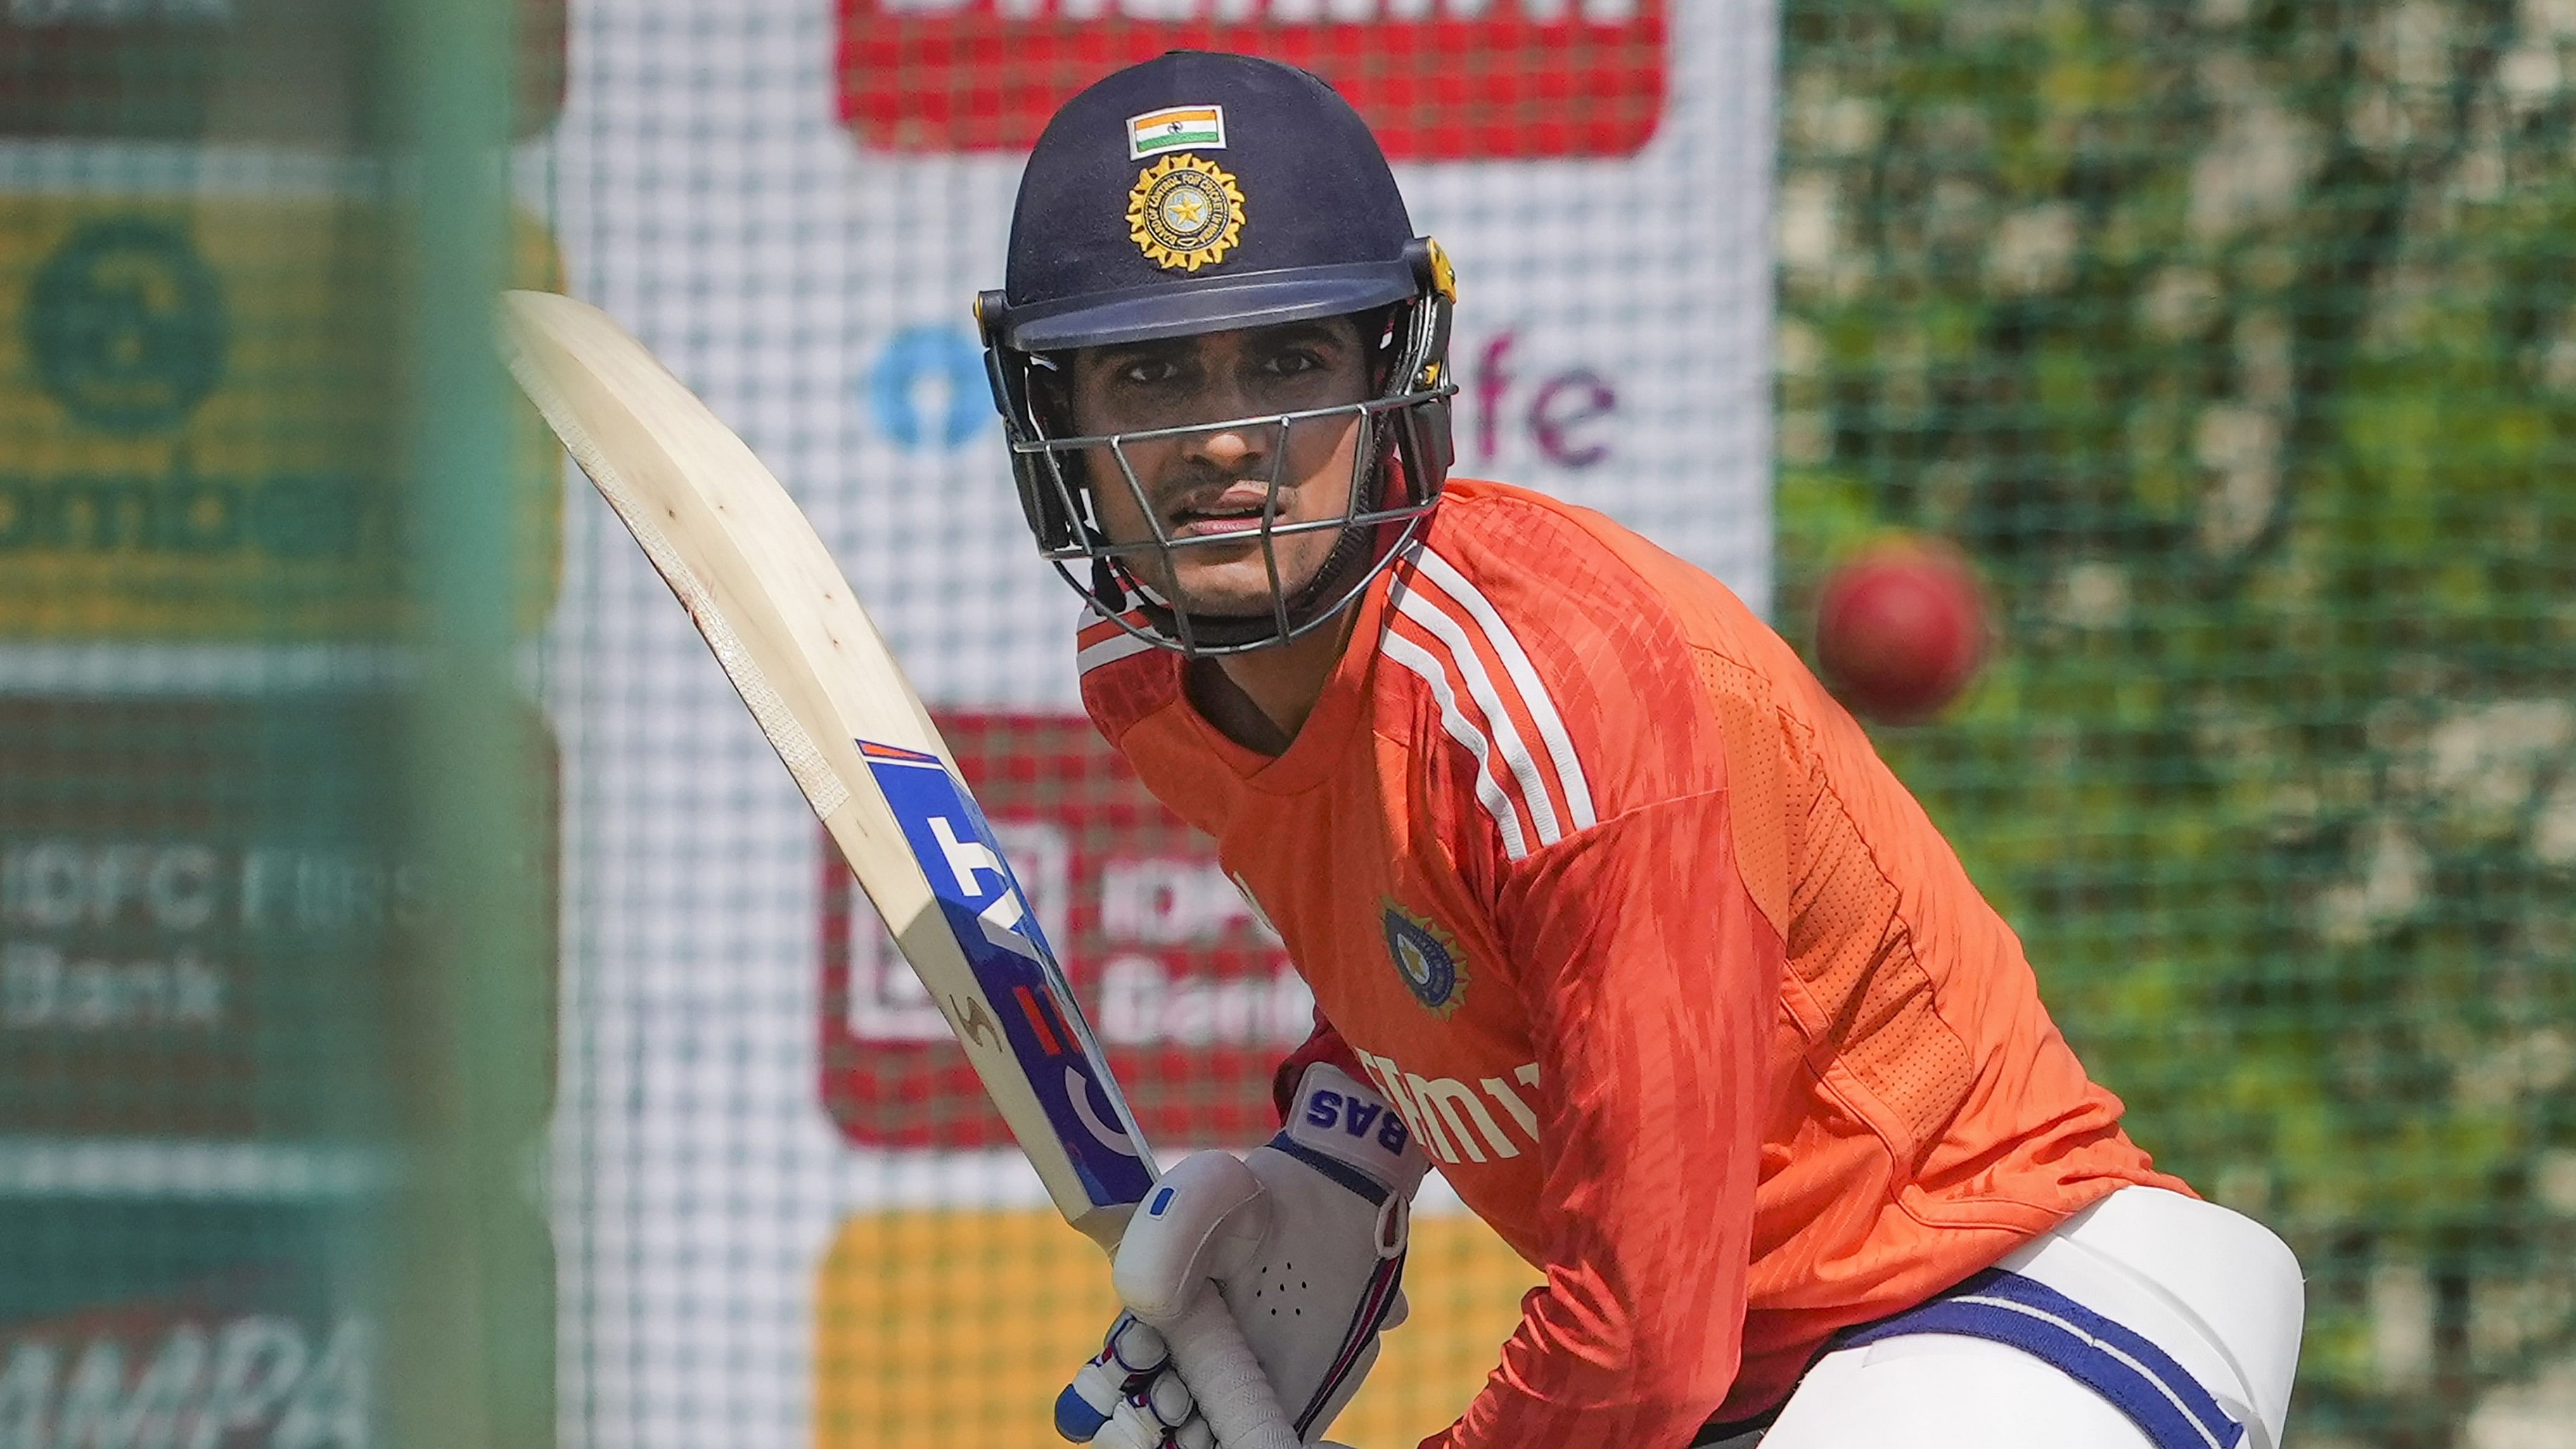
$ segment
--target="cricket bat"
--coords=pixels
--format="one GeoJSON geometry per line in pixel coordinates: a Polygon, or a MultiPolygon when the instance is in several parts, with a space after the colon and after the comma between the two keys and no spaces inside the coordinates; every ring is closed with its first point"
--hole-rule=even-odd
{"type": "MultiPolygon", "coordinates": [[[[502,347],[512,375],[675,593],[960,1042],[987,1092],[1065,1219],[1109,1251],[1155,1182],[1155,1163],[1029,903],[928,713],[826,548],[783,486],[718,417],[602,310],[561,295],[513,290],[502,297],[502,347]]],[[[1165,1330],[1202,1413],[1224,1449],[1294,1449],[1298,1440],[1223,1301],[1211,1290],[1165,1330]]]]}

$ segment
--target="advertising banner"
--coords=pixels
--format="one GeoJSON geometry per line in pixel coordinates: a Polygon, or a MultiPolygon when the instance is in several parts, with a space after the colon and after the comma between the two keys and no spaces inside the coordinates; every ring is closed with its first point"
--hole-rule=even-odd
{"type": "Polygon", "coordinates": [[[11,1232],[0,1236],[0,1437],[13,1446],[297,1444],[359,1449],[378,1442],[379,1324],[317,1266],[335,1252],[347,1252],[353,1218],[337,1203],[7,1201],[11,1232]]]}
{"type": "Polygon", "coordinates": [[[907,152],[1026,151],[1061,101],[1110,71],[1176,48],[1267,54],[1325,76],[1367,117],[1389,155],[1401,161],[1632,155],[1646,143],[1663,111],[1667,79],[1666,0],[1146,0],[840,0],[840,111],[868,146],[907,152]]]}
{"type": "MultiPolygon", "coordinates": [[[[0,1091],[9,1133],[64,1140],[345,1140],[386,1130],[391,1103],[365,1095],[391,1086],[377,1062],[401,1059],[406,981],[418,968],[418,939],[434,926],[435,884],[406,852],[403,703],[397,695],[310,692],[224,698],[0,696],[0,1091]]],[[[552,800],[534,803],[530,867],[553,881],[552,800]]]]}
{"type": "MultiPolygon", "coordinates": [[[[383,408],[399,352],[390,341],[396,240],[382,203],[346,198],[237,198],[111,193],[0,195],[0,637],[45,639],[345,639],[384,635],[409,596],[400,422],[383,408]]],[[[556,449],[531,410],[520,409],[515,457],[526,513],[518,615],[533,628],[555,597],[561,488],[556,449]]],[[[559,272],[546,231],[523,215],[514,231],[515,276],[527,285],[552,285],[559,272]]]]}
{"type": "MultiPolygon", "coordinates": [[[[382,8],[339,0],[7,0],[0,4],[0,137],[345,144],[381,139],[388,131],[399,86],[348,82],[381,66],[382,8]]],[[[560,112],[564,88],[565,0],[518,0],[512,133],[524,137],[540,133],[560,112]]]]}

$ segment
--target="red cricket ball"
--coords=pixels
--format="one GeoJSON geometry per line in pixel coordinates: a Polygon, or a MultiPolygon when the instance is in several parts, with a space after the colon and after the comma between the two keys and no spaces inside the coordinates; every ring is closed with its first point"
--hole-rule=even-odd
{"type": "Polygon", "coordinates": [[[1982,589],[1964,554],[1944,541],[1902,536],[1870,545],[1831,571],[1820,594],[1816,624],[1816,654],[1826,683],[1855,712],[1885,723],[1921,722],[1955,698],[1974,676],[1987,651],[1987,621],[1982,589]]]}

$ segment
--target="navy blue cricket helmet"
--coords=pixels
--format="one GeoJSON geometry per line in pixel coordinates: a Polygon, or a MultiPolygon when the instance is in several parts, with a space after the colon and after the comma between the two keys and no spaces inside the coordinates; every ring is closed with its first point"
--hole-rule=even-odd
{"type": "Polygon", "coordinates": [[[1178,50],[1110,75],[1067,101],[1042,133],[1022,175],[1002,289],[981,293],[975,310],[1024,512],[1045,557],[1101,614],[1151,642],[1196,656],[1278,644],[1338,615],[1400,552],[1436,504],[1452,458],[1447,347],[1456,287],[1437,242],[1416,236],[1387,160],[1362,118],[1322,80],[1290,65],[1243,55],[1178,50]],[[1101,532],[1089,489],[1123,484],[1145,498],[1123,443],[1248,426],[1277,429],[1270,503],[1274,510],[1286,429],[1308,416],[1219,420],[1128,435],[1078,436],[1060,404],[1061,355],[1074,350],[1349,315],[1360,318],[1376,348],[1370,396],[1314,415],[1356,415],[1363,430],[1349,506],[1341,517],[1288,525],[1265,513],[1260,538],[1331,529],[1342,535],[1315,579],[1289,588],[1275,579],[1267,615],[1217,618],[1175,608],[1138,580],[1124,557],[1243,540],[1169,538],[1112,542],[1101,532]],[[1105,480],[1091,463],[1106,457],[1121,476],[1105,480]]]}

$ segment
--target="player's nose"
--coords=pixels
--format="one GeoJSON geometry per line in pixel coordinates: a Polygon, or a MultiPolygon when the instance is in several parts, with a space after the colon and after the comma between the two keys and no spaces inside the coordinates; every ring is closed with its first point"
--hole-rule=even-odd
{"type": "Polygon", "coordinates": [[[1191,435],[1191,442],[1186,451],[1190,461],[1230,476],[1238,476],[1257,469],[1268,453],[1272,426],[1264,424],[1232,424],[1191,435]]]}
{"type": "Polygon", "coordinates": [[[1192,463],[1235,477],[1261,468],[1277,441],[1278,422],[1255,417],[1259,404],[1243,388],[1220,383],[1198,400],[1210,410],[1201,416],[1226,421],[1186,435],[1183,450],[1192,463]]]}

